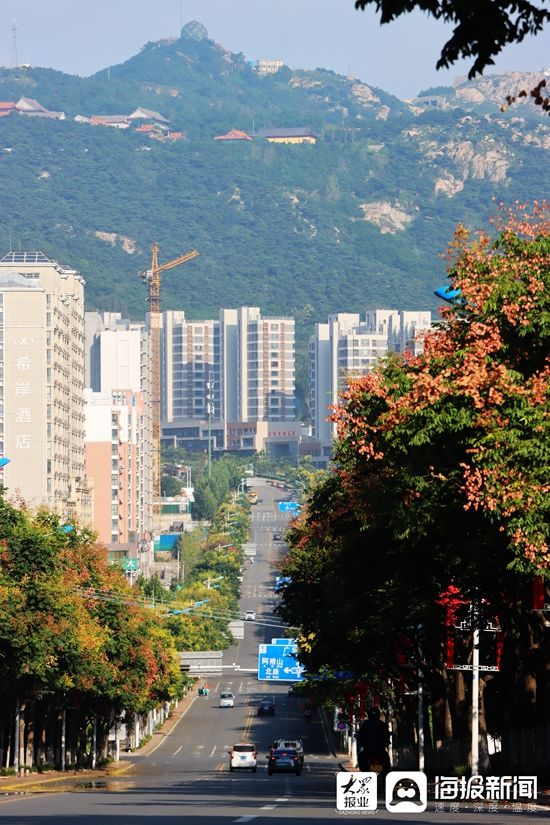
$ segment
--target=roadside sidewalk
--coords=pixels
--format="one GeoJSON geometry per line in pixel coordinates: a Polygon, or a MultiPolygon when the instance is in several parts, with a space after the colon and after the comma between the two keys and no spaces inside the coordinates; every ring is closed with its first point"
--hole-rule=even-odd
{"type": "Polygon", "coordinates": [[[10,776],[0,777],[0,795],[4,794],[40,792],[53,792],[63,790],[90,780],[106,778],[121,775],[131,769],[134,764],[154,751],[168,736],[197,697],[197,685],[180,700],[160,730],[154,733],[144,745],[135,751],[121,753],[119,761],[97,770],[86,770],[50,771],[42,774],[34,772],[19,776],[10,776]]]}

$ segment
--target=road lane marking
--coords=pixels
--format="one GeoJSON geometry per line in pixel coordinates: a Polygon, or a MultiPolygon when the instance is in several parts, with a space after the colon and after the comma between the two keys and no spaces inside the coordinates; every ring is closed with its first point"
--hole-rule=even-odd
{"type": "Polygon", "coordinates": [[[210,759],[213,756],[216,750],[216,746],[215,744],[209,756],[210,759]]]}
{"type": "Polygon", "coordinates": [[[181,746],[174,752],[173,756],[177,756],[177,755],[183,748],[183,746],[181,746]]]}
{"type": "Polygon", "coordinates": [[[254,708],[249,708],[247,717],[243,734],[243,741],[247,741],[250,731],[252,725],[252,721],[254,717],[254,708]]]}
{"type": "Polygon", "coordinates": [[[233,820],[236,823],[246,823],[250,822],[255,819],[258,818],[257,815],[246,815],[248,816],[243,816],[233,820]]]}
{"type": "MultiPolygon", "coordinates": [[[[149,752],[148,756],[155,752],[160,746],[166,742],[167,737],[174,735],[174,732],[196,700],[197,696],[195,694],[192,698],[189,704],[185,709],[170,731],[166,735],[165,737],[160,737],[158,742],[149,752]]],[[[130,768],[133,763],[128,763],[130,768]]]]}

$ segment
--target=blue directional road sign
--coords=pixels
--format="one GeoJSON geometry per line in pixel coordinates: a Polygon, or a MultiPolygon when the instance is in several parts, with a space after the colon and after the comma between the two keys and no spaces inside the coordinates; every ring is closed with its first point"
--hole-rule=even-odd
{"type": "Polygon", "coordinates": [[[303,680],[302,673],[304,668],[296,659],[293,651],[296,651],[296,646],[291,644],[283,645],[260,644],[258,655],[258,679],[269,681],[290,681],[294,682],[303,680]]]}
{"type": "Polygon", "coordinates": [[[278,503],[279,511],[284,512],[295,512],[301,508],[298,502],[290,501],[282,501],[278,503]]]}

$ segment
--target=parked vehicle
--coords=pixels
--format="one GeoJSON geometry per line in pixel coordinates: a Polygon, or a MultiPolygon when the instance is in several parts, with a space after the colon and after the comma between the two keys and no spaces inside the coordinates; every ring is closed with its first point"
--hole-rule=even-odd
{"type": "Polygon", "coordinates": [[[268,776],[276,772],[293,772],[298,776],[301,774],[302,768],[300,757],[296,750],[284,748],[272,750],[268,757],[268,776]]]}
{"type": "Polygon", "coordinates": [[[219,708],[225,708],[234,707],[234,693],[227,691],[221,691],[219,698],[219,708]]]}
{"type": "Polygon", "coordinates": [[[240,742],[233,745],[233,748],[228,753],[230,758],[229,763],[229,768],[231,772],[237,769],[247,769],[257,772],[257,751],[254,744],[249,742],[240,742]]]}
{"type": "Polygon", "coordinates": [[[257,708],[257,716],[266,715],[275,716],[275,700],[271,698],[261,699],[257,708]]]}

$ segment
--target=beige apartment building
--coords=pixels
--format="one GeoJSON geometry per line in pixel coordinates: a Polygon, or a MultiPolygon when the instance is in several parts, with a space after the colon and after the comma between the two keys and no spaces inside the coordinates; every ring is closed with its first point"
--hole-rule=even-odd
{"type": "Polygon", "coordinates": [[[0,481],[8,490],[8,496],[22,501],[32,508],[44,505],[65,517],[75,516],[84,524],[91,523],[92,503],[84,471],[84,280],[78,272],[49,259],[42,252],[11,252],[0,259],[0,455],[10,460],[0,473],[0,481]]]}
{"type": "Polygon", "coordinates": [[[99,540],[108,545],[131,545],[135,548],[150,537],[149,513],[144,472],[148,458],[148,449],[145,434],[147,426],[147,410],[143,393],[130,390],[117,390],[98,392],[85,389],[86,409],[86,471],[94,486],[94,528],[97,532],[99,540]]]}
{"type": "Polygon", "coordinates": [[[150,395],[150,365],[147,330],[144,325],[122,318],[121,313],[103,312],[87,312],[85,316],[86,352],[85,442],[87,474],[94,484],[94,527],[102,541],[111,547],[127,545],[142,552],[154,529],[153,517],[152,464],[153,457],[151,400],[150,395]]]}

